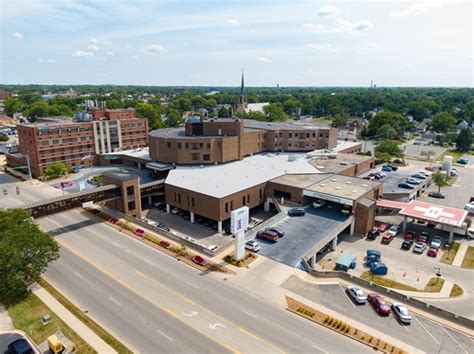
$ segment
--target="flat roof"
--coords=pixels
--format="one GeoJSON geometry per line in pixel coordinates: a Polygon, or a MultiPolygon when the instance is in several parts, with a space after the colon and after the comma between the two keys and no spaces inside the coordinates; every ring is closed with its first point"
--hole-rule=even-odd
{"type": "Polygon", "coordinates": [[[358,146],[359,145],[363,143],[359,141],[354,142],[352,141],[348,141],[338,140],[337,142],[337,146],[331,150],[338,152],[349,148],[358,146]]]}
{"type": "Polygon", "coordinates": [[[121,155],[133,157],[142,159],[150,161],[152,161],[149,154],[149,149],[148,147],[144,147],[142,148],[125,150],[108,153],[104,153],[99,155],[108,156],[116,156],[121,155]]]}
{"type": "Polygon", "coordinates": [[[272,122],[260,121],[248,119],[244,119],[244,126],[247,128],[253,129],[276,130],[315,130],[319,129],[324,130],[328,130],[332,127],[321,125],[323,126],[315,125],[309,125],[297,124],[291,121],[285,122],[272,122]]]}
{"type": "Polygon", "coordinates": [[[355,177],[351,177],[340,175],[332,175],[321,181],[306,188],[305,191],[320,193],[352,200],[357,200],[371,190],[381,185],[383,183],[355,177]]]}
{"type": "Polygon", "coordinates": [[[365,161],[374,159],[372,156],[366,156],[353,154],[343,153],[337,153],[336,158],[329,156],[324,156],[318,157],[311,161],[311,164],[320,170],[325,172],[332,173],[339,173],[345,170],[351,166],[353,166],[365,161]]]}
{"type": "Polygon", "coordinates": [[[317,169],[308,162],[305,154],[291,153],[263,153],[248,157],[242,160],[215,165],[187,166],[176,166],[176,169],[170,171],[165,184],[193,191],[218,198],[224,197],[266,182],[280,176],[287,174],[301,174],[320,173],[317,169]]]}
{"type": "Polygon", "coordinates": [[[271,180],[269,182],[277,183],[278,184],[287,186],[291,186],[304,189],[305,188],[321,181],[333,174],[321,173],[316,174],[312,173],[313,174],[286,174],[271,180]]]}

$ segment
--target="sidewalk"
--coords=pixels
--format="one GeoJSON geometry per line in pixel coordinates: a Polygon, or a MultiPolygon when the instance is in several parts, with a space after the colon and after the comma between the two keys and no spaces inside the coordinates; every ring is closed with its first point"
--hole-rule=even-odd
{"type": "Polygon", "coordinates": [[[0,304],[0,333],[10,331],[14,329],[14,327],[11,318],[8,313],[5,307],[3,307],[5,306],[0,304]]]}
{"type": "Polygon", "coordinates": [[[468,245],[465,243],[461,243],[459,248],[454,259],[452,263],[452,266],[459,267],[461,267],[463,261],[467,250],[468,249],[468,245]]]}
{"type": "Polygon", "coordinates": [[[439,292],[424,292],[420,291],[418,292],[414,291],[396,290],[396,291],[404,294],[411,297],[418,298],[442,299],[446,299],[450,297],[450,294],[452,289],[454,285],[454,282],[447,280],[446,279],[443,285],[443,286],[439,292]]]}
{"type": "Polygon", "coordinates": [[[37,286],[33,291],[34,294],[72,329],[93,348],[99,353],[117,353],[114,349],[98,336],[88,327],[77,318],[51,295],[41,287],[37,286]]]}

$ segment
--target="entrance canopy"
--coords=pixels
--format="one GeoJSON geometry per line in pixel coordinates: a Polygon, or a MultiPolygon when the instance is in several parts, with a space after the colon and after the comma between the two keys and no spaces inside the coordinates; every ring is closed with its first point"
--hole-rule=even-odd
{"type": "Polygon", "coordinates": [[[451,226],[462,227],[464,221],[467,215],[467,211],[460,209],[414,200],[407,203],[380,199],[376,203],[377,207],[382,207],[400,210],[399,214],[405,216],[451,226]]]}

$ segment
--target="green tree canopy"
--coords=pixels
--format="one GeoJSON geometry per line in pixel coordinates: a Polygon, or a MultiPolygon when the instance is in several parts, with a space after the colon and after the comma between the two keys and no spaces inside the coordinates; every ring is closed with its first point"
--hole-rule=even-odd
{"type": "Polygon", "coordinates": [[[390,125],[386,124],[384,125],[383,125],[377,130],[376,137],[379,139],[393,140],[399,138],[398,132],[390,125]]]}
{"type": "Polygon", "coordinates": [[[44,117],[48,116],[49,112],[49,106],[45,101],[41,100],[33,103],[28,108],[25,113],[28,118],[32,121],[36,121],[38,117],[44,117]]]}
{"type": "Polygon", "coordinates": [[[466,129],[461,129],[455,140],[456,144],[456,150],[461,151],[465,152],[471,149],[473,142],[472,130],[468,128],[466,129]]]}
{"type": "Polygon", "coordinates": [[[377,153],[382,155],[382,153],[387,154],[392,157],[402,158],[403,157],[403,153],[400,147],[398,142],[393,140],[381,140],[375,149],[376,157],[377,153]]]}
{"type": "Polygon", "coordinates": [[[274,104],[270,104],[264,107],[263,109],[266,115],[268,121],[285,121],[289,118],[287,114],[284,112],[282,104],[278,103],[274,104]]]}
{"type": "Polygon", "coordinates": [[[434,131],[442,133],[446,133],[449,132],[454,129],[456,122],[456,121],[455,117],[451,114],[447,112],[440,112],[433,117],[431,122],[431,126],[434,131]]]}
{"type": "Polygon", "coordinates": [[[1,133],[0,134],[0,142],[7,142],[9,140],[9,136],[7,134],[1,133]]]}
{"type": "Polygon", "coordinates": [[[157,108],[151,104],[148,103],[138,102],[135,107],[137,117],[143,118],[147,118],[149,127],[152,129],[157,129],[157,128],[161,127],[161,118],[160,118],[162,111],[158,108],[157,108]]]}
{"type": "Polygon", "coordinates": [[[59,258],[59,248],[55,241],[48,235],[41,231],[37,225],[31,221],[30,216],[27,211],[20,209],[10,209],[6,210],[0,210],[0,300],[6,304],[12,304],[22,299],[27,294],[29,286],[38,279],[42,272],[44,272],[49,263],[59,258]]]}
{"type": "Polygon", "coordinates": [[[45,175],[51,177],[55,177],[65,175],[68,171],[67,167],[62,163],[60,163],[58,162],[51,165],[47,168],[44,171],[45,175]]]}
{"type": "Polygon", "coordinates": [[[445,173],[439,173],[439,172],[432,175],[434,183],[438,186],[438,193],[440,193],[441,188],[448,185],[449,184],[450,176],[449,176],[445,173]]]}
{"type": "Polygon", "coordinates": [[[179,111],[175,109],[169,109],[166,114],[166,119],[163,124],[167,127],[179,127],[183,122],[182,116],[181,115],[179,111]]]}
{"type": "Polygon", "coordinates": [[[9,116],[13,116],[13,114],[22,112],[24,108],[24,106],[20,99],[16,97],[6,97],[4,101],[4,110],[5,114],[9,116]]]}
{"type": "Polygon", "coordinates": [[[346,114],[342,113],[339,113],[334,116],[333,116],[331,120],[332,122],[332,126],[337,127],[346,125],[348,122],[350,117],[346,114]]]}
{"type": "Polygon", "coordinates": [[[218,118],[227,118],[231,117],[231,110],[226,108],[227,107],[221,107],[218,112],[218,118]]]}
{"type": "Polygon", "coordinates": [[[388,126],[395,130],[397,138],[398,137],[402,136],[404,132],[409,131],[412,125],[409,121],[408,118],[398,113],[387,111],[383,111],[378,113],[373,117],[369,120],[369,124],[366,132],[367,136],[373,137],[378,135],[379,129],[383,126],[388,126]]]}

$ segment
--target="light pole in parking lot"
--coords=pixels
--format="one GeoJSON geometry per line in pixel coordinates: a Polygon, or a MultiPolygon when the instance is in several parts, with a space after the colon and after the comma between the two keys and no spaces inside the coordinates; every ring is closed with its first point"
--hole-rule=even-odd
{"type": "Polygon", "coordinates": [[[439,281],[440,276],[441,278],[441,272],[440,267],[436,266],[434,267],[436,271],[437,280],[437,284],[439,281]]]}

